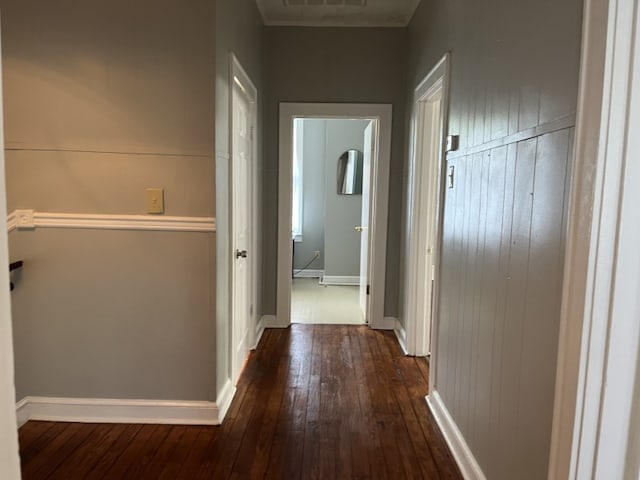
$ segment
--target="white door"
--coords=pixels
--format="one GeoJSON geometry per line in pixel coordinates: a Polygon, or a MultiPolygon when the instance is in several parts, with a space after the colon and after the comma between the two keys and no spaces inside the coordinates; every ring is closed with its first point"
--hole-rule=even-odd
{"type": "Polygon", "coordinates": [[[252,238],[252,207],[253,125],[252,102],[237,80],[233,83],[232,102],[232,115],[233,121],[231,170],[232,182],[232,200],[231,211],[232,233],[232,343],[233,347],[232,358],[232,381],[237,382],[251,346],[250,342],[252,285],[252,256],[255,252],[251,252],[252,238]]]}
{"type": "Polygon", "coordinates": [[[360,290],[359,294],[361,311],[365,322],[369,322],[369,309],[368,292],[370,283],[369,274],[369,242],[372,237],[372,233],[369,227],[371,223],[370,218],[371,180],[371,168],[375,153],[375,145],[377,136],[375,131],[376,125],[376,121],[371,121],[365,130],[364,143],[363,168],[362,207],[360,231],[361,235],[360,282],[360,290]]]}

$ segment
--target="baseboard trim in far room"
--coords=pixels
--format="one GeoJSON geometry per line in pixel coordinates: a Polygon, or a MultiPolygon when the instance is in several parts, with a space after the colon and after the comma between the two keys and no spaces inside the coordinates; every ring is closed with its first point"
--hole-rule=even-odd
{"type": "Polygon", "coordinates": [[[360,286],[360,276],[330,276],[324,275],[321,280],[319,284],[325,285],[348,286],[360,286]]]}
{"type": "Polygon", "coordinates": [[[486,480],[486,477],[470,449],[464,438],[437,391],[432,391],[426,398],[427,403],[438,425],[461,472],[462,476],[465,480],[486,480]]]}
{"type": "Polygon", "coordinates": [[[24,425],[28,420],[43,421],[89,423],[162,424],[177,425],[220,425],[221,419],[220,410],[217,403],[204,401],[131,400],[127,399],[94,399],[72,398],[26,397],[16,404],[16,410],[19,426],[24,425]]]}
{"type": "Polygon", "coordinates": [[[324,270],[303,270],[298,272],[294,267],[294,278],[318,278],[322,279],[324,275],[324,270]]]}

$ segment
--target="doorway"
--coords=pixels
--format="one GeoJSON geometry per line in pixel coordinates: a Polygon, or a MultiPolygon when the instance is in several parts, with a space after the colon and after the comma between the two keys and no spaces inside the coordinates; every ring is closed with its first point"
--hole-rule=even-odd
{"type": "Polygon", "coordinates": [[[255,126],[257,122],[257,90],[235,56],[231,55],[231,64],[230,127],[231,162],[230,171],[231,201],[230,213],[232,254],[231,279],[231,377],[235,386],[255,339],[256,322],[254,317],[256,301],[256,267],[256,207],[255,184],[257,155],[255,138],[255,126]]]}
{"type": "Polygon", "coordinates": [[[293,251],[292,274],[292,323],[321,324],[367,324],[366,293],[368,262],[368,227],[371,155],[374,150],[372,143],[375,139],[375,119],[321,118],[295,118],[293,128],[292,229],[293,251]]]}
{"type": "MultiPolygon", "coordinates": [[[[374,328],[384,328],[384,304],[389,173],[391,135],[391,105],[350,104],[293,104],[283,103],[280,107],[279,201],[278,224],[278,250],[277,313],[275,324],[267,326],[285,328],[291,324],[292,316],[291,306],[293,278],[295,273],[294,254],[296,239],[294,216],[294,175],[299,176],[300,172],[294,163],[298,146],[294,133],[296,122],[302,119],[311,120],[338,120],[358,122],[362,129],[362,174],[360,198],[362,206],[360,220],[348,228],[359,238],[361,247],[356,254],[360,271],[347,275],[322,275],[324,283],[349,283],[358,285],[356,306],[362,313],[360,318],[374,328]]],[[[347,166],[340,178],[344,184],[349,175],[349,149],[340,149],[332,154],[333,167],[326,166],[326,170],[337,176],[333,187],[337,198],[349,196],[336,194],[341,157],[345,154],[344,161],[347,166]]],[[[332,187],[327,185],[326,192],[332,187]]],[[[315,260],[312,255],[308,260],[315,260]]]]}
{"type": "MultiPolygon", "coordinates": [[[[445,135],[447,112],[447,89],[449,57],[447,53],[431,71],[416,89],[414,95],[412,142],[413,148],[409,169],[409,184],[407,204],[408,218],[407,246],[408,250],[405,281],[407,294],[404,309],[407,326],[406,348],[410,355],[427,356],[431,354],[436,323],[437,292],[439,272],[441,217],[444,195],[445,172],[443,167],[445,160],[445,135]]],[[[452,182],[454,175],[449,175],[452,182]]]]}

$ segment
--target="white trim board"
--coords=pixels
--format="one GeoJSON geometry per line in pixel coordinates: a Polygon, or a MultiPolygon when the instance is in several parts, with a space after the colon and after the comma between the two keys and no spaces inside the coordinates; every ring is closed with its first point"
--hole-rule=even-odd
{"type": "Polygon", "coordinates": [[[397,318],[393,317],[383,317],[383,318],[380,322],[378,327],[377,328],[381,330],[395,330],[398,320],[397,318]]]}
{"type": "MultiPolygon", "coordinates": [[[[294,278],[323,278],[324,274],[324,270],[313,270],[308,269],[304,270],[294,274],[294,278]]],[[[295,269],[294,267],[294,271],[295,273],[295,269]]]]}
{"type": "Polygon", "coordinates": [[[290,324],[288,323],[280,323],[276,315],[266,315],[262,317],[262,321],[264,329],[275,328],[288,328],[290,324]]]}
{"type": "Polygon", "coordinates": [[[409,355],[406,342],[407,338],[406,337],[406,329],[402,324],[399,319],[395,319],[395,325],[394,332],[399,343],[405,355],[409,355]]]}
{"type": "MultiPolygon", "coordinates": [[[[70,398],[36,397],[26,397],[15,405],[20,426],[30,420],[68,422],[93,423],[133,423],[183,425],[220,425],[222,417],[218,406],[215,402],[199,401],[130,400],[116,399],[92,399],[70,398]]],[[[234,396],[230,394],[228,405],[234,396]]],[[[225,404],[225,413],[229,406],[225,404]]]]}
{"type": "Polygon", "coordinates": [[[607,2],[586,1],[584,45],[576,146],[576,162],[572,176],[572,198],[564,284],[553,437],[549,479],[614,478],[638,478],[640,467],[638,414],[640,407],[638,367],[640,363],[640,302],[637,294],[640,289],[640,218],[637,207],[640,197],[636,182],[640,175],[640,140],[637,133],[640,129],[640,11],[637,1],[611,0],[607,2]],[[572,438],[562,432],[572,431],[572,438]]]}
{"type": "Polygon", "coordinates": [[[439,427],[460,470],[462,475],[465,480],[486,480],[485,476],[464,438],[437,391],[432,391],[426,398],[427,403],[439,427]]]}
{"type": "Polygon", "coordinates": [[[320,283],[322,285],[351,286],[360,286],[360,276],[329,276],[325,275],[321,278],[320,283]]]}
{"type": "Polygon", "coordinates": [[[9,215],[7,225],[9,233],[14,230],[30,230],[40,228],[75,229],[110,230],[163,231],[196,232],[216,232],[216,222],[214,217],[186,217],[155,215],[123,215],[76,213],[54,213],[36,212],[32,210],[16,210],[9,215]]]}
{"type": "Polygon", "coordinates": [[[236,392],[236,388],[233,384],[229,378],[223,387],[216,400],[216,403],[218,407],[218,418],[220,424],[226,415],[234,397],[236,392]]]}
{"type": "Polygon", "coordinates": [[[255,350],[258,346],[263,335],[265,330],[265,318],[263,315],[259,321],[256,327],[255,340],[254,347],[253,345],[252,350],[255,350]]]}
{"type": "Polygon", "coordinates": [[[7,215],[7,232],[10,233],[14,231],[17,227],[17,221],[16,217],[15,212],[13,212],[7,215]]]}

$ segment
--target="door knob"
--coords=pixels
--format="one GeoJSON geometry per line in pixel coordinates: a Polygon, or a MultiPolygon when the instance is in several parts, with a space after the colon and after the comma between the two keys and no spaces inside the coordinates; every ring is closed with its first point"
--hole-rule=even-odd
{"type": "Polygon", "coordinates": [[[247,251],[245,250],[236,250],[235,254],[235,258],[237,259],[242,258],[247,258],[247,251]]]}
{"type": "Polygon", "coordinates": [[[360,226],[356,226],[355,229],[357,232],[362,233],[364,229],[364,227],[360,226]]]}

